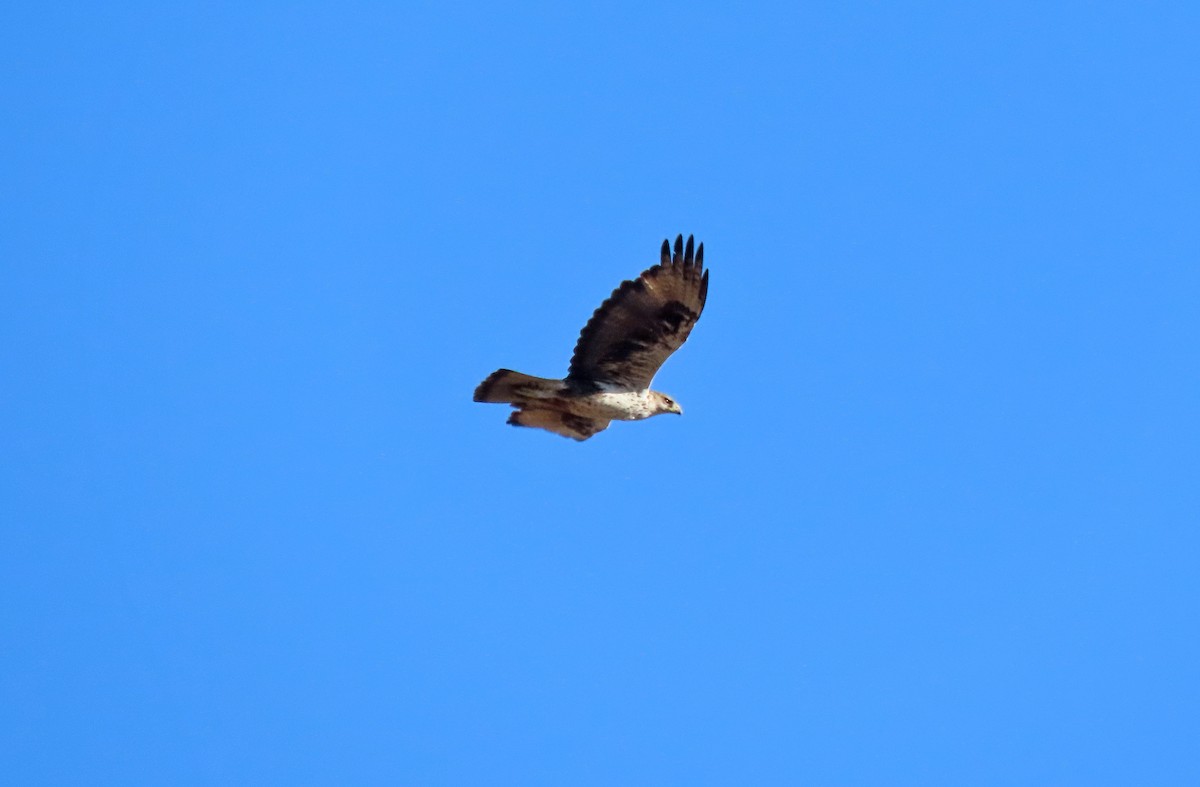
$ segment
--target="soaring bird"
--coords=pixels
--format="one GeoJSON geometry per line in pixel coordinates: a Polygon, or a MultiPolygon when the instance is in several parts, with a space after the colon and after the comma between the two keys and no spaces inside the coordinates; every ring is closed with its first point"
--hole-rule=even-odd
{"type": "Polygon", "coordinates": [[[659,262],[635,279],[624,281],[592,315],[580,335],[565,379],[540,378],[503,368],[491,374],[474,391],[475,402],[508,403],[515,408],[507,423],[517,426],[539,428],[581,441],[607,428],[611,420],[639,420],[665,413],[682,414],[682,408],[670,397],[648,387],[665,360],[684,344],[704,308],[708,286],[708,271],[703,269],[703,243],[694,249],[691,235],[684,244],[681,234],[675,240],[673,252],[667,239],[662,244],[659,262]]]}

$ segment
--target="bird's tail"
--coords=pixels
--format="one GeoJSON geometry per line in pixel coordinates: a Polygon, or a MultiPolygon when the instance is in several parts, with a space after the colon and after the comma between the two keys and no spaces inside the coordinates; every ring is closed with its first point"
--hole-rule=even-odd
{"type": "Polygon", "coordinates": [[[505,369],[500,369],[493,373],[476,388],[473,401],[493,403],[517,403],[535,399],[549,398],[556,394],[563,386],[563,381],[532,376],[505,369]]]}

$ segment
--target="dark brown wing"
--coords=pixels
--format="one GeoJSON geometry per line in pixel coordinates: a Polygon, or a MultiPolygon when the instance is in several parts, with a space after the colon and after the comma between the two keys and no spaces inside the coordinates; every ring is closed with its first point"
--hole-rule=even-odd
{"type": "Polygon", "coordinates": [[[703,270],[703,243],[693,252],[693,238],[689,236],[685,248],[681,234],[675,242],[673,255],[668,241],[662,242],[661,263],[643,272],[637,279],[625,281],[595,312],[581,333],[570,365],[568,379],[580,383],[608,383],[630,390],[645,390],[665,360],[685,342],[704,307],[708,286],[708,272],[703,270]]]}

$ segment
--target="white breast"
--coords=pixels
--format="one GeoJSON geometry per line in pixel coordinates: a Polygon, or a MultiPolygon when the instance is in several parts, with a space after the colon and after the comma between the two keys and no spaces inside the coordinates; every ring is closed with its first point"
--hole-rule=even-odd
{"type": "Polygon", "coordinates": [[[634,392],[626,391],[603,391],[574,400],[572,408],[581,415],[597,418],[619,420],[640,420],[648,417],[653,413],[648,390],[634,392]]]}

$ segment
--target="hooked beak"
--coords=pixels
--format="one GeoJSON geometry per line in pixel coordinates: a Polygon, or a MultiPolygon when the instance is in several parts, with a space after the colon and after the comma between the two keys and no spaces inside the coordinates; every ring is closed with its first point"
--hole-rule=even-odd
{"type": "Polygon", "coordinates": [[[675,414],[682,415],[683,413],[682,407],[677,403],[673,403],[672,408],[668,411],[675,414]]]}

